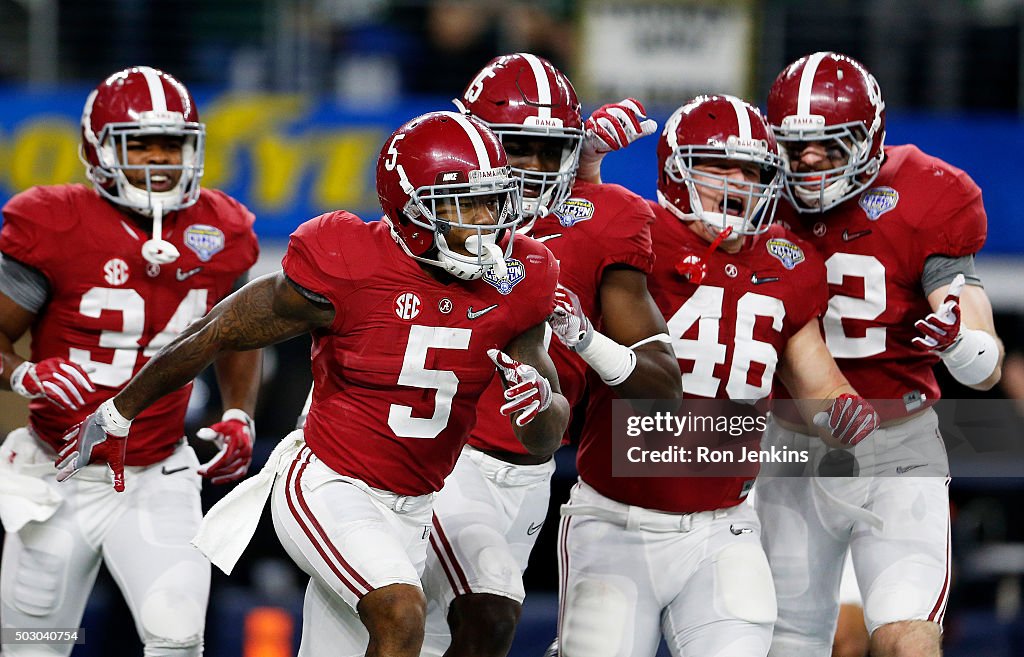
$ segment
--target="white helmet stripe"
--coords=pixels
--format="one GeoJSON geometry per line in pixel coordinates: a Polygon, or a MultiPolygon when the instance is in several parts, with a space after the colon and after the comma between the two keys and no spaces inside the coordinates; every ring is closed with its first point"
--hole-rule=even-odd
{"type": "Polygon", "coordinates": [[[669,147],[674,150],[679,145],[678,140],[677,129],[681,119],[685,106],[677,109],[669,118],[666,122],[664,130],[669,147]]]}
{"type": "Polygon", "coordinates": [[[551,118],[551,109],[552,95],[549,81],[545,70],[540,60],[534,55],[527,53],[521,53],[524,59],[529,63],[535,78],[538,94],[537,102],[541,106],[537,108],[538,114],[538,118],[551,118]]]}
{"type": "Polygon", "coordinates": [[[799,87],[797,107],[796,115],[807,115],[811,113],[810,107],[813,84],[815,75],[821,61],[831,53],[825,52],[818,52],[809,56],[802,73],[799,87]]]}
{"type": "Polygon", "coordinates": [[[488,170],[493,168],[490,158],[483,140],[478,131],[465,116],[451,112],[442,112],[446,115],[454,119],[464,130],[467,134],[476,152],[476,155],[479,162],[480,170],[488,170]]]}
{"type": "Polygon", "coordinates": [[[727,95],[722,96],[729,101],[735,111],[738,129],[738,137],[741,139],[750,139],[752,135],[751,130],[750,116],[743,102],[735,97],[727,95]]]}
{"type": "Polygon", "coordinates": [[[152,110],[156,112],[167,112],[167,102],[162,83],[157,72],[152,68],[143,66],[138,68],[139,72],[144,76],[149,89],[152,106],[152,110]]]}

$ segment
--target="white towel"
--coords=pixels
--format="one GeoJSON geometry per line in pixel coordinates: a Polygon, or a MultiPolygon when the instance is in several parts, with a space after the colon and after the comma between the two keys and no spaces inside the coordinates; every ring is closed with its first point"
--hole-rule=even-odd
{"type": "Polygon", "coordinates": [[[259,473],[242,482],[210,509],[203,519],[199,531],[191,541],[209,560],[226,574],[230,573],[252,538],[277,476],[288,467],[304,444],[304,436],[302,430],[296,430],[286,436],[275,448],[259,473]]]}
{"type": "Polygon", "coordinates": [[[52,457],[44,453],[39,443],[26,428],[21,428],[10,433],[0,448],[0,521],[7,533],[16,533],[30,521],[42,522],[50,518],[62,504],[62,496],[45,480],[49,478],[55,481],[56,471],[52,457]]]}

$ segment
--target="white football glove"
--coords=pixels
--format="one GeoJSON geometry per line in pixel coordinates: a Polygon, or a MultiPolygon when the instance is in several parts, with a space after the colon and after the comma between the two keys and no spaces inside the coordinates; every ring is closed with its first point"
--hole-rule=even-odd
{"type": "Polygon", "coordinates": [[[553,332],[566,347],[573,351],[582,351],[589,345],[593,338],[594,330],[592,323],[582,310],[579,298],[569,289],[558,283],[554,295],[554,307],[552,313],[547,320],[553,332]]]}
{"type": "Polygon", "coordinates": [[[605,154],[625,147],[642,137],[654,134],[659,127],[655,120],[647,118],[645,109],[638,99],[627,98],[617,103],[606,104],[594,111],[584,124],[585,136],[580,157],[579,176],[585,180],[599,179],[601,162],[605,154]]]}
{"type": "Polygon", "coordinates": [[[495,364],[505,389],[504,396],[507,402],[499,408],[502,415],[512,417],[514,413],[520,413],[514,420],[517,426],[522,427],[530,422],[549,407],[552,401],[552,390],[549,382],[534,367],[520,362],[498,349],[489,349],[487,354],[495,364]]]}

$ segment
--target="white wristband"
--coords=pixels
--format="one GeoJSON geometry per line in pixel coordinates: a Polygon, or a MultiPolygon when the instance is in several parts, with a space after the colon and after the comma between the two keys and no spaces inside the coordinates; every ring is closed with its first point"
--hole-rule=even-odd
{"type": "Polygon", "coordinates": [[[9,382],[12,391],[25,398],[32,399],[33,395],[28,392],[23,383],[23,380],[27,373],[34,363],[29,361],[24,361],[12,371],[9,382]]]}
{"type": "Polygon", "coordinates": [[[636,356],[633,350],[612,340],[594,329],[592,338],[586,348],[576,351],[587,364],[599,374],[604,382],[613,387],[622,383],[630,376],[636,366],[636,356]]]}
{"type": "Polygon", "coordinates": [[[124,417],[116,408],[111,398],[101,404],[96,411],[99,417],[99,424],[106,432],[114,436],[120,437],[124,437],[128,435],[132,421],[124,417]]]}
{"type": "Polygon", "coordinates": [[[999,347],[994,337],[986,331],[964,328],[961,332],[958,340],[952,347],[938,354],[953,377],[962,384],[970,386],[979,384],[988,378],[995,370],[998,364],[999,356],[999,347]]]}

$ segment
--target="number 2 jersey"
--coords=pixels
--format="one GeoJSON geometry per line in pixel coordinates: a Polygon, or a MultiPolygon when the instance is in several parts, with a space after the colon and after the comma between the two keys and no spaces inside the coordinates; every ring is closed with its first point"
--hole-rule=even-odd
{"type": "Polygon", "coordinates": [[[487,355],[488,348],[504,349],[510,341],[541,323],[551,312],[559,264],[543,245],[529,238],[516,236],[505,279],[498,279],[490,272],[478,280],[441,283],[427,273],[396,242],[386,221],[367,222],[345,212],[334,212],[306,222],[293,233],[283,263],[284,273],[297,284],[328,299],[337,313],[332,325],[313,332],[312,363],[314,383],[312,404],[305,425],[305,440],[315,454],[336,472],[401,495],[420,495],[439,490],[451,470],[475,420],[480,397],[495,375],[495,366],[487,355]]]}
{"type": "MultiPolygon", "coordinates": [[[[938,401],[940,393],[932,368],[938,359],[910,342],[918,334],[913,324],[932,312],[921,283],[925,262],[932,254],[957,257],[974,255],[984,244],[988,225],[980,190],[966,173],[909,145],[886,147],[886,159],[870,188],[825,214],[796,214],[787,203],[780,203],[776,222],[785,222],[814,247],[825,261],[830,298],[823,322],[825,341],[841,370],[860,395],[871,400],[883,421],[903,417],[938,401]]],[[[791,407],[779,405],[776,412],[790,421],[799,422],[791,407]]],[[[788,396],[781,386],[776,395],[788,396]]]]}
{"type": "MultiPolygon", "coordinates": [[[[654,219],[644,199],[617,185],[578,181],[573,186],[572,195],[556,212],[537,220],[529,232],[530,236],[544,243],[560,262],[559,282],[579,296],[583,312],[599,326],[601,311],[599,291],[604,270],[610,266],[627,266],[649,275],[653,265],[650,226],[654,219]]],[[[481,398],[477,421],[468,444],[481,449],[525,453],[525,449],[516,438],[506,417],[497,410],[504,402],[502,385],[495,379],[481,398]]],[[[557,370],[562,393],[573,408],[582,399],[586,384],[587,364],[553,336],[548,350],[557,370]]]]}
{"type": "MultiPolygon", "coordinates": [[[[30,426],[42,440],[57,449],[63,433],[123,387],[158,350],[232,291],[234,283],[255,263],[259,252],[251,214],[243,205],[219,191],[203,189],[197,202],[187,209],[168,213],[163,222],[163,238],[176,246],[181,255],[175,262],[160,266],[146,262],[140,248],[151,236],[147,218],[144,229],[89,187],[77,184],[33,187],[13,197],[3,208],[4,223],[0,229],[0,252],[40,272],[47,279],[49,298],[31,326],[31,359],[35,362],[57,356],[77,363],[86,370],[97,391],[84,394],[86,405],[78,411],[64,410],[41,398],[30,402],[30,426]]],[[[191,384],[160,399],[133,421],[126,457],[126,465],[148,465],[168,457],[184,434],[184,420],[191,384]]]]}
{"type": "MultiPolygon", "coordinates": [[[[778,225],[760,235],[749,237],[743,249],[733,255],[720,249],[706,255],[710,244],[665,209],[651,202],[656,218],[652,233],[656,258],[654,270],[647,282],[651,294],[665,318],[682,375],[683,401],[679,414],[687,412],[687,398],[757,401],[770,397],[776,367],[790,338],[824,311],[827,293],[822,262],[808,245],[778,225]],[[688,256],[699,256],[707,265],[707,273],[699,286],[680,274],[675,266],[688,256]]],[[[616,393],[595,376],[590,376],[591,394],[576,463],[582,479],[604,496],[631,505],[673,513],[687,513],[730,507],[741,502],[758,470],[757,463],[735,464],[736,476],[710,477],[612,477],[612,408],[616,393]]],[[[757,449],[757,435],[749,437],[751,449],[757,449]]],[[[703,414],[709,405],[692,406],[703,414]]],[[[729,413],[729,405],[723,405],[722,412],[729,413]]]]}

